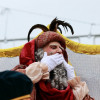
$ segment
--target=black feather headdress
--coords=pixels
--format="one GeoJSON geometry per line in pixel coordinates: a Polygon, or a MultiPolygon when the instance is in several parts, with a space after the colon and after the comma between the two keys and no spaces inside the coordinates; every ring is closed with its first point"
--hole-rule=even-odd
{"type": "Polygon", "coordinates": [[[35,24],[37,25],[32,26],[28,33],[28,37],[27,38],[29,42],[30,40],[30,35],[33,30],[37,28],[39,28],[43,30],[44,32],[48,31],[52,31],[57,32],[57,28],[60,32],[61,34],[62,32],[62,31],[60,27],[58,26],[62,25],[64,28],[65,30],[66,28],[67,32],[69,27],[73,36],[74,32],[74,31],[72,27],[69,23],[59,20],[56,18],[51,22],[51,23],[49,27],[49,30],[45,25],[39,24],[35,24]]]}

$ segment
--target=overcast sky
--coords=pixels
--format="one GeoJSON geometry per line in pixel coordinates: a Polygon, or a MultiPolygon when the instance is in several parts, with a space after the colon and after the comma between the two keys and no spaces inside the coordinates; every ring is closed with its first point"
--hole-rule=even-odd
{"type": "MultiPolygon", "coordinates": [[[[35,24],[43,24],[47,25],[51,22],[53,18],[57,17],[60,19],[68,22],[73,26],[75,33],[74,35],[81,35],[86,34],[87,36],[90,32],[90,29],[92,34],[100,34],[100,0],[0,0],[0,38],[3,39],[5,34],[7,37],[8,38],[20,38],[27,37],[27,34],[31,26],[35,24]],[[9,8],[8,11],[3,11],[4,8],[9,8]],[[91,28],[91,24],[93,24],[92,30],[91,28]]],[[[82,39],[83,43],[87,43],[86,39],[84,38],[82,39]]],[[[91,40],[90,38],[90,43],[88,39],[87,38],[89,44],[91,44],[91,40]]],[[[70,34],[66,34],[66,36],[72,35],[70,34]]],[[[99,42],[100,42],[98,38],[96,41],[99,42]]],[[[98,42],[97,44],[99,44],[98,42]]]]}
{"type": "Polygon", "coordinates": [[[95,23],[100,24],[100,0],[0,0],[0,4],[1,6],[13,8],[30,11],[41,14],[53,16],[57,16],[59,17],[71,19],[76,20],[84,21],[88,22],[92,23],[91,22],[95,23]]]}

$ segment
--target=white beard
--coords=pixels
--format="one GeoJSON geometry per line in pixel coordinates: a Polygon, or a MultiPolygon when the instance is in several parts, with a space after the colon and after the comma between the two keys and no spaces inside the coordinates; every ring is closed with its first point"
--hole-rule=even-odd
{"type": "MultiPolygon", "coordinates": [[[[49,80],[51,83],[52,88],[55,88],[59,90],[63,90],[68,86],[67,81],[68,80],[67,76],[67,72],[65,68],[63,63],[59,65],[54,68],[50,73],[50,80],[49,80]]],[[[42,48],[38,49],[35,53],[35,57],[36,61],[41,61],[42,57],[43,59],[44,52],[42,48]]]]}
{"type": "Polygon", "coordinates": [[[54,68],[55,69],[50,72],[50,76],[51,86],[54,88],[61,90],[63,90],[68,86],[67,81],[68,80],[67,76],[67,72],[65,68],[63,63],[59,65],[54,68]]]}

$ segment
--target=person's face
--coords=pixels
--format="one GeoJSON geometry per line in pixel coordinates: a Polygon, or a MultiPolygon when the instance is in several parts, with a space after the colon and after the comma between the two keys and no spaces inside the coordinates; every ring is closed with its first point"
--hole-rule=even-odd
{"type": "Polygon", "coordinates": [[[48,55],[56,54],[57,53],[62,54],[63,49],[64,49],[60,44],[59,42],[51,42],[48,44],[43,48],[44,52],[47,52],[48,55]]]}

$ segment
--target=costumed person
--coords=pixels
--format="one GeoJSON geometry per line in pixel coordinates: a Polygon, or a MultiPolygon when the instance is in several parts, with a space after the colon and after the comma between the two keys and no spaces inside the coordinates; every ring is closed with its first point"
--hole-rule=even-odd
{"type": "Polygon", "coordinates": [[[0,100],[31,100],[30,97],[31,97],[30,95],[32,91],[33,87],[33,84],[30,78],[26,75],[22,73],[15,71],[7,71],[9,70],[1,72],[0,73],[0,100]]]}
{"type": "Polygon", "coordinates": [[[39,24],[34,25],[29,31],[28,36],[28,40],[29,42],[25,44],[21,52],[20,57],[20,64],[22,65],[19,65],[12,69],[13,70],[19,71],[24,73],[29,76],[29,77],[33,82],[34,86],[32,94],[31,93],[32,100],[92,100],[92,99],[88,94],[89,91],[87,86],[86,83],[87,82],[82,82],[78,76],[75,76],[74,67],[68,64],[68,56],[66,50],[66,44],[64,39],[57,31],[58,28],[60,32],[62,32],[60,27],[58,26],[62,25],[65,29],[70,29],[72,34],[74,33],[72,26],[68,23],[57,19],[56,17],[51,23],[49,27],[49,30],[46,26],[39,24]],[[30,35],[33,30],[37,28],[39,28],[43,30],[43,33],[41,34],[36,38],[30,41],[30,35]]]}

